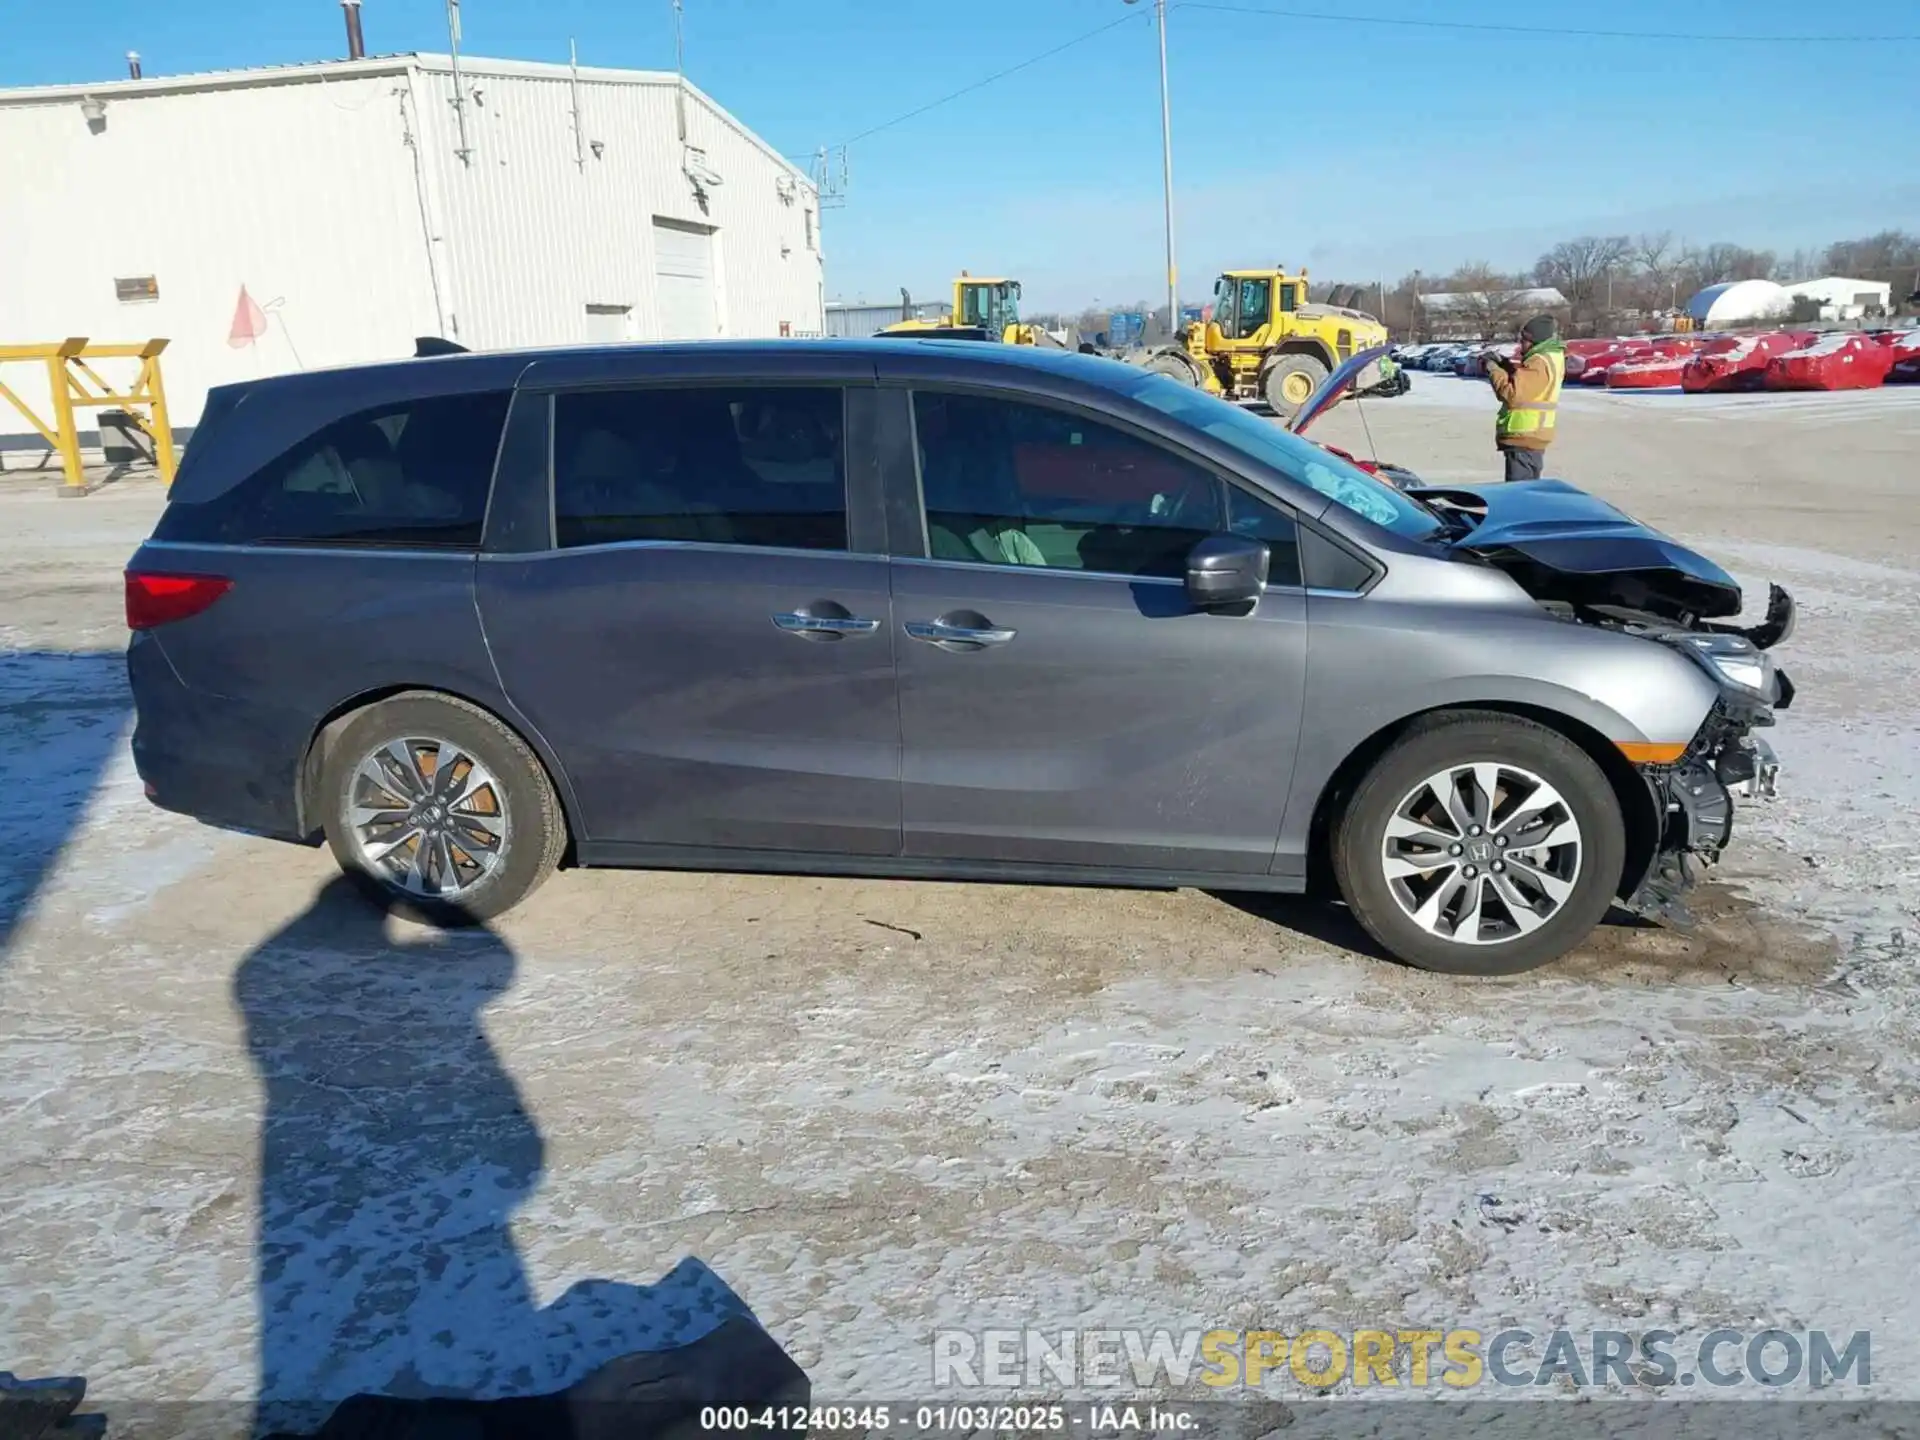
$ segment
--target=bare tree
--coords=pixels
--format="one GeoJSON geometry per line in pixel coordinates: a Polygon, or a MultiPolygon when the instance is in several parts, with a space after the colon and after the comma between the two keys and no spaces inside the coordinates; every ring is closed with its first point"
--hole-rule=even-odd
{"type": "Polygon", "coordinates": [[[1483,339],[1499,339],[1511,336],[1527,316],[1528,306],[1524,296],[1525,284],[1520,278],[1496,271],[1484,261],[1458,268],[1443,284],[1443,290],[1457,297],[1453,314],[1462,328],[1483,339]]]}
{"type": "Polygon", "coordinates": [[[1416,339],[1418,330],[1423,318],[1420,314],[1418,304],[1419,276],[1417,271],[1401,278],[1387,293],[1381,318],[1393,335],[1416,339]]]}
{"type": "Polygon", "coordinates": [[[1671,231],[1627,237],[1581,237],[1558,244],[1536,262],[1530,282],[1500,274],[1484,263],[1465,266],[1446,278],[1415,271],[1387,290],[1382,318],[1395,334],[1430,338],[1428,330],[1503,335],[1526,316],[1514,292],[1529,282],[1558,288],[1569,302],[1568,327],[1572,334],[1596,325],[1605,306],[1611,276],[1615,305],[1653,311],[1684,302],[1702,287],[1727,281],[1771,278],[1787,283],[1825,273],[1891,283],[1895,308],[1920,309],[1920,236],[1901,230],[1889,230],[1783,256],[1724,241],[1700,247],[1677,243],[1671,231]],[[1420,298],[1444,291],[1471,297],[1444,311],[1429,309],[1420,298]]]}
{"type": "Polygon", "coordinates": [[[1633,243],[1629,259],[1651,275],[1664,276],[1672,267],[1675,243],[1673,232],[1669,230],[1651,234],[1643,233],[1633,243]]]}
{"type": "Polygon", "coordinates": [[[1920,287],[1920,238],[1899,230],[1890,230],[1864,238],[1838,242],[1828,247],[1824,257],[1826,273],[1854,278],[1891,282],[1897,291],[1920,287]]]}
{"type": "Polygon", "coordinates": [[[1638,269],[1635,297],[1639,309],[1649,311],[1675,306],[1678,300],[1677,259],[1674,234],[1670,230],[1637,236],[1628,259],[1638,269]]]}
{"type": "Polygon", "coordinates": [[[1824,251],[1802,247],[1787,255],[1778,257],[1770,277],[1783,285],[1814,278],[1823,272],[1824,251]]]}
{"type": "Polygon", "coordinates": [[[1768,277],[1774,269],[1775,255],[1770,251],[1758,251],[1727,242],[1718,242],[1692,253],[1699,283],[1703,285],[1768,277]]]}
{"type": "Polygon", "coordinates": [[[1567,298],[1575,330],[1592,324],[1605,304],[1607,281],[1614,273],[1622,270],[1632,247],[1626,236],[1583,236],[1557,245],[1537,261],[1534,273],[1539,284],[1556,288],[1567,298]]]}

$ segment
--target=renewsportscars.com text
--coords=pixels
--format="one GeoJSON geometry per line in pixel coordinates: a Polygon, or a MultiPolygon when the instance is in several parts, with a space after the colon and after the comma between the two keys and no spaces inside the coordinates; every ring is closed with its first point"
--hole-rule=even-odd
{"type": "Polygon", "coordinates": [[[1022,1329],[938,1330],[932,1340],[932,1382],[939,1389],[1159,1388],[1164,1387],[1343,1389],[1526,1387],[1826,1387],[1837,1382],[1872,1384],[1870,1332],[1721,1329],[1690,1335],[1658,1329],[1641,1332],[1508,1329],[1474,1329],[1234,1330],[1022,1329]]]}

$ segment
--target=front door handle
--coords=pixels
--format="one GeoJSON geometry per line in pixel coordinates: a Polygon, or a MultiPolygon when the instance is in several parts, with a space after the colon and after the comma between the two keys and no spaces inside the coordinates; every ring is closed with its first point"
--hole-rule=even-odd
{"type": "Polygon", "coordinates": [[[911,638],[934,644],[955,644],[977,646],[993,646],[1004,645],[1015,638],[1017,631],[1010,628],[959,625],[937,621],[908,621],[904,626],[906,632],[911,638]]]}
{"type": "Polygon", "coordinates": [[[878,619],[858,617],[847,614],[810,614],[799,612],[776,613],[772,618],[777,628],[809,639],[835,639],[872,633],[878,630],[881,623],[878,619]]]}

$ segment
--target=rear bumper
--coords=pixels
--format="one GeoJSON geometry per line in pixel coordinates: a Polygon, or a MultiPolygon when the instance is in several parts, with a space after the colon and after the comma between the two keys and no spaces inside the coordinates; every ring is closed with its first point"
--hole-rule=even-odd
{"type": "Polygon", "coordinates": [[[296,805],[298,767],[312,729],[300,716],[186,688],[152,631],[134,635],[126,659],[137,719],[131,745],[135,765],[152,803],[207,823],[288,840],[303,840],[296,805]]]}

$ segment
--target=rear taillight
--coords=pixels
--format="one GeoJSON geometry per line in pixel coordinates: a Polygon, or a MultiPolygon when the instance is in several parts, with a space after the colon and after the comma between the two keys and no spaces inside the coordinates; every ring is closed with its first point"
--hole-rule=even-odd
{"type": "Polygon", "coordinates": [[[226,577],[129,571],[125,575],[125,614],[128,627],[136,631],[152,628],[193,616],[209,608],[231,588],[232,581],[226,577]]]}

